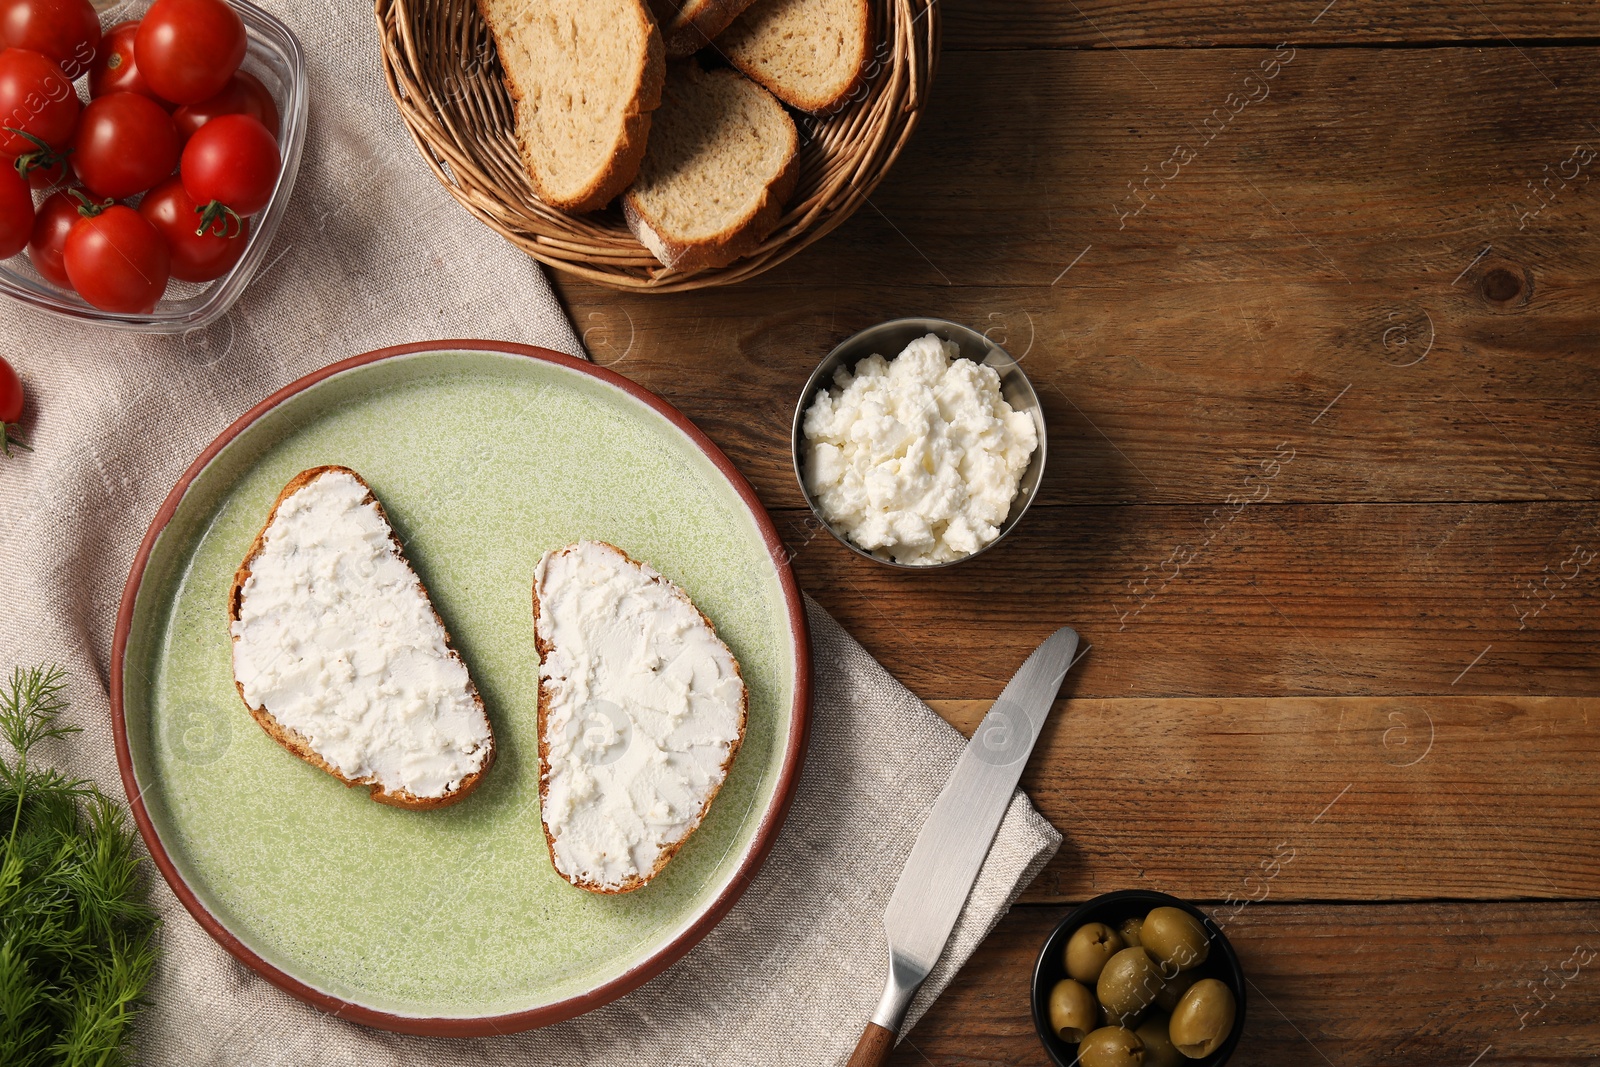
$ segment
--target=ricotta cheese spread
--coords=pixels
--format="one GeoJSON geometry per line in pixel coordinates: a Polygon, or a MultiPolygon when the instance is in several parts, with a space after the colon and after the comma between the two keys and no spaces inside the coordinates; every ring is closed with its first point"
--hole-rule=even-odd
{"type": "Polygon", "coordinates": [[[698,824],[725,776],[742,739],[746,718],[746,690],[734,657],[684,592],[647,565],[636,562],[608,543],[586,541],[545,553],[535,570],[536,626],[543,657],[539,670],[544,715],[540,726],[544,765],[542,816],[558,871],[584,888],[627,891],[648,881],[698,824]]]}
{"type": "Polygon", "coordinates": [[[996,539],[1039,438],[1030,414],[1013,410],[1002,396],[996,369],[961,357],[959,347],[930,333],[913,341],[892,361],[876,353],[856,363],[853,374],[840,367],[831,388],[821,389],[804,417],[806,483],[827,522],[859,547],[904,564],[927,565],[957,560],[977,551],[996,539]]]}
{"type": "Polygon", "coordinates": [[[329,470],[279,503],[240,593],[238,619],[232,623],[234,671],[246,702],[306,738],[314,752],[348,779],[375,781],[387,792],[404,791],[420,798],[441,797],[483,766],[491,751],[491,730],[464,664],[452,651],[424,587],[396,547],[388,523],[362,483],[348,473],[329,470]]]}

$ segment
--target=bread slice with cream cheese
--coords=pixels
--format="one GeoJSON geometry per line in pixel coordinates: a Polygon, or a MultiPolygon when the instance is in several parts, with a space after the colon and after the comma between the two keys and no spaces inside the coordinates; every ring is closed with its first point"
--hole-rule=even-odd
{"type": "Polygon", "coordinates": [[[398,807],[426,810],[459,802],[477,787],[496,756],[492,729],[481,698],[423,584],[406,559],[383,508],[359,473],[341,466],[319,466],[296,475],[282,490],[233,579],[228,607],[236,688],[250,713],[268,735],[293,754],[350,786],[368,786],[372,800],[398,807]]]}
{"type": "Polygon", "coordinates": [[[533,588],[534,641],[540,657],[538,707],[541,819],[554,868],[569,883],[591,892],[613,894],[638,890],[655,878],[697,829],[724,782],[745,735],[749,697],[736,659],[686,593],[648,565],[605,542],[585,541],[546,552],[535,568],[533,588]]]}

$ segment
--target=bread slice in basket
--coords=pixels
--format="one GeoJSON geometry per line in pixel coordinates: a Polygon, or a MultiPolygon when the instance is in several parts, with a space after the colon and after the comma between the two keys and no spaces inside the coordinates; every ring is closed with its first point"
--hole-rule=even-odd
{"type": "Polygon", "coordinates": [[[719,34],[743,11],[751,6],[753,0],[651,0],[651,5],[660,25],[668,58],[684,58],[699,50],[719,34]]]}
{"type": "Polygon", "coordinates": [[[757,249],[781,220],[783,206],[794,190],[798,174],[798,136],[792,117],[770,94],[732,69],[704,71],[692,62],[673,65],[638,179],[623,197],[624,215],[632,231],[662,264],[682,272],[722,266],[757,249]]]}
{"type": "Polygon", "coordinates": [[[405,557],[384,510],[360,475],[344,466],[320,466],[298,473],[283,489],[235,575],[228,600],[235,684],[246,707],[265,732],[290,752],[350,786],[367,786],[373,800],[396,807],[430,809],[459,802],[476,788],[495,759],[494,738],[484,705],[426,590],[405,557]]]}
{"type": "Polygon", "coordinates": [[[733,65],[792,107],[812,113],[828,113],[842,106],[862,83],[872,47],[872,18],[869,0],[762,0],[744,12],[716,39],[717,48],[733,65]]]}
{"type": "Polygon", "coordinates": [[[477,0],[477,6],[494,35],[507,89],[513,98],[518,145],[536,195],[547,204],[573,213],[603,208],[635,179],[647,145],[652,111],[660,104],[665,62],[660,31],[644,0],[477,0]]]}
{"type": "Polygon", "coordinates": [[[749,700],[738,662],[685,592],[648,565],[605,542],[585,541],[544,553],[534,572],[533,601],[535,644],[540,657],[538,707],[541,819],[554,868],[570,884],[595,893],[625,893],[641,888],[657,876],[698,827],[723,784],[745,736],[749,700]]]}

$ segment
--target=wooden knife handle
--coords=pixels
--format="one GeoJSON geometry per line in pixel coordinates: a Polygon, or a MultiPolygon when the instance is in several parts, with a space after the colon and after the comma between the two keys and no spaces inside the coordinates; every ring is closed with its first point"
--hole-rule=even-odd
{"type": "Polygon", "coordinates": [[[886,1063],[893,1049],[896,1037],[895,1032],[869,1021],[854,1052],[848,1062],[847,1067],[879,1067],[886,1063]]]}

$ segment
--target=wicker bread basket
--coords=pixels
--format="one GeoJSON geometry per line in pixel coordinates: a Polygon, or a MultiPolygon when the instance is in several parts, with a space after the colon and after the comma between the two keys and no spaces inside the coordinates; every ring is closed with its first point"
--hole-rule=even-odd
{"type": "Polygon", "coordinates": [[[844,221],[863,203],[901,152],[925,105],[937,59],[940,34],[938,0],[872,0],[878,44],[868,64],[866,83],[834,114],[821,118],[795,113],[801,142],[799,183],[777,228],[755,252],[722,268],[685,272],[663,267],[632,235],[615,206],[589,215],[569,214],[541,203],[534,195],[516,148],[512,108],[490,32],[472,0],[375,0],[385,75],[401,114],[424,159],[450,194],[485,224],[544,264],[616,288],[664,292],[727,284],[747,279],[785,260],[844,221]]]}

